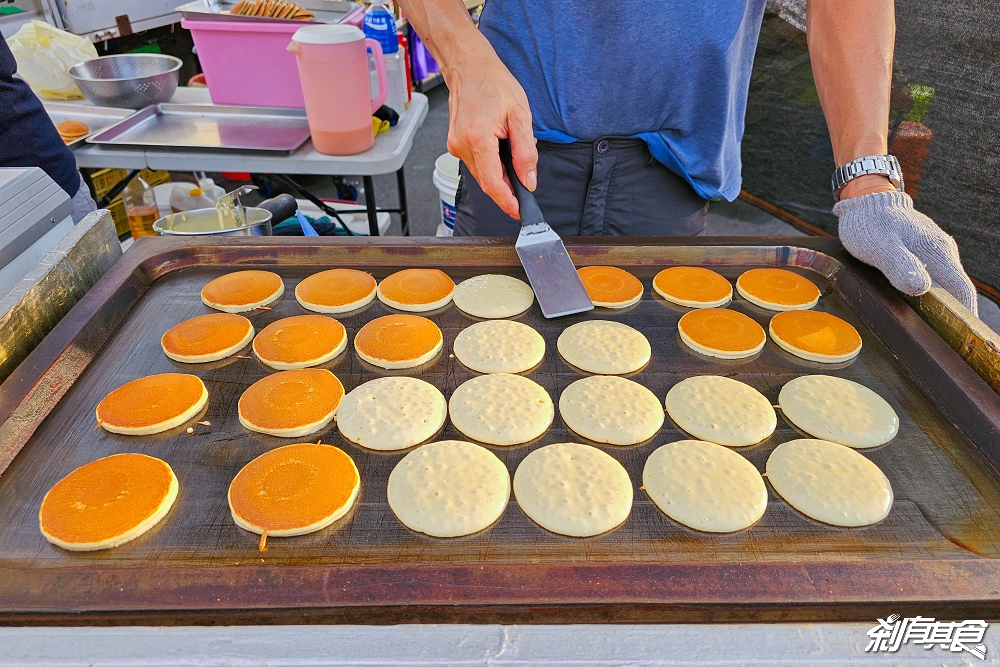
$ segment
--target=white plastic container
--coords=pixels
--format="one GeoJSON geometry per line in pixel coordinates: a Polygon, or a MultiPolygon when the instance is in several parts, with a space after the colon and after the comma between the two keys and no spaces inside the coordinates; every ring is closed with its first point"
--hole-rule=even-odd
{"type": "Polygon", "coordinates": [[[198,209],[207,208],[212,208],[216,205],[213,200],[206,196],[204,192],[200,187],[194,186],[188,183],[176,183],[170,195],[170,206],[173,213],[176,213],[198,209]]]}
{"type": "MultiPolygon", "coordinates": [[[[403,52],[399,46],[399,41],[393,14],[385,5],[385,0],[370,0],[370,5],[364,15],[364,31],[366,38],[372,39],[380,44],[385,67],[388,90],[384,104],[394,110],[401,119],[407,110],[408,95],[406,80],[406,64],[403,58],[403,52]]],[[[377,83],[370,82],[373,91],[379,89],[377,83]]]]}
{"type": "Polygon", "coordinates": [[[216,184],[212,178],[206,177],[198,180],[199,187],[203,190],[206,197],[215,203],[225,194],[225,190],[216,184]]]}
{"type": "Polygon", "coordinates": [[[453,235],[456,216],[456,197],[459,184],[459,159],[449,153],[440,155],[435,162],[435,169],[433,173],[433,181],[440,193],[440,201],[441,221],[437,229],[436,236],[441,237],[449,237],[453,235]]]}

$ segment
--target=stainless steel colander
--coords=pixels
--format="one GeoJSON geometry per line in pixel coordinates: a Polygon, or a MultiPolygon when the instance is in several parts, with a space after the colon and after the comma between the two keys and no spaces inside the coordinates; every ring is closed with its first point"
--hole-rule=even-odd
{"type": "Polygon", "coordinates": [[[87,99],[97,106],[139,109],[152,104],[167,102],[174,94],[178,85],[179,71],[183,63],[176,57],[159,54],[124,54],[103,57],[77,64],[70,68],[68,73],[76,82],[87,99]]]}

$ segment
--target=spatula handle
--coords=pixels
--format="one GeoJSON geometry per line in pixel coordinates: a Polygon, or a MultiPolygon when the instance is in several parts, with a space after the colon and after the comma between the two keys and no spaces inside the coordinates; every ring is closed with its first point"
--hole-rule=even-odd
{"type": "Polygon", "coordinates": [[[499,143],[499,151],[501,160],[513,188],[515,196],[518,200],[522,227],[534,224],[543,223],[544,219],[532,192],[525,187],[519,180],[513,167],[510,143],[508,139],[501,139],[499,143]]]}

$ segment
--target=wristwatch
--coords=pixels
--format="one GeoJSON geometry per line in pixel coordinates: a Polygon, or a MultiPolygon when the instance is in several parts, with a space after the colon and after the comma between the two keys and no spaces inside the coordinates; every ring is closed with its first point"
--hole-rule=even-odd
{"type": "Polygon", "coordinates": [[[899,191],[903,191],[904,185],[902,169],[896,157],[892,155],[870,156],[858,158],[837,168],[833,173],[831,180],[831,184],[835,201],[839,201],[840,193],[847,183],[861,175],[876,174],[887,176],[892,184],[899,191]]]}

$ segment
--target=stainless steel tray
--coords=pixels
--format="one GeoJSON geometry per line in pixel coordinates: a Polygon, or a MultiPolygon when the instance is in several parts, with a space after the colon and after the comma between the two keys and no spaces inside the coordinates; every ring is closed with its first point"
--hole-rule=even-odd
{"type": "Polygon", "coordinates": [[[81,104],[54,103],[46,102],[43,105],[54,126],[67,120],[77,120],[88,124],[91,131],[86,135],[66,145],[72,149],[83,144],[88,136],[91,136],[119,122],[133,114],[135,110],[109,107],[97,107],[81,104]]]}
{"type": "Polygon", "coordinates": [[[124,120],[87,139],[89,143],[108,146],[242,150],[290,153],[304,143],[311,135],[304,109],[297,109],[212,105],[195,105],[162,103],[139,110],[124,120]]]}
{"type": "Polygon", "coordinates": [[[311,21],[265,17],[233,15],[228,12],[237,4],[233,2],[212,2],[208,0],[196,0],[175,8],[175,12],[180,12],[185,20],[208,20],[269,22],[307,24],[315,23],[334,24],[343,22],[347,17],[356,12],[363,12],[364,7],[353,2],[344,2],[333,0],[293,0],[302,8],[314,12],[316,18],[311,21]]]}

